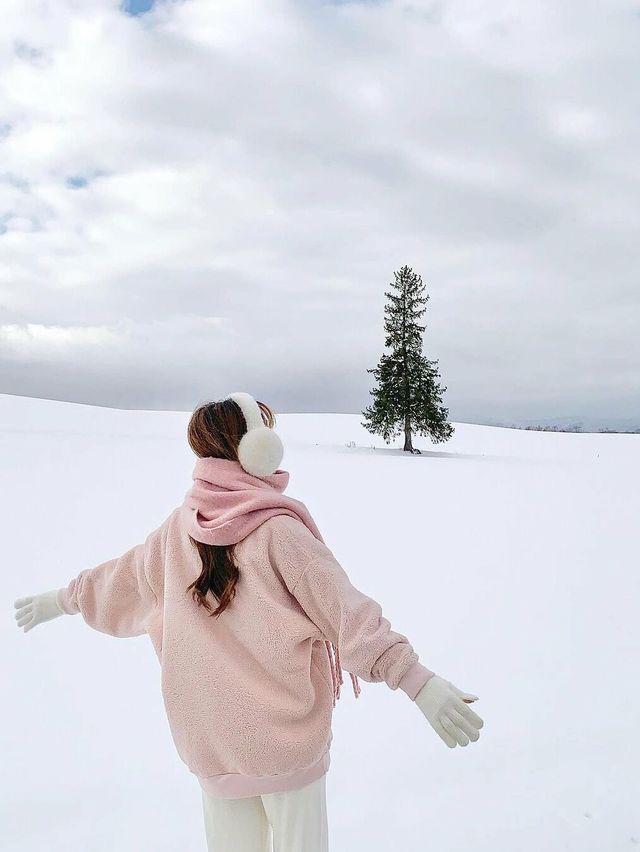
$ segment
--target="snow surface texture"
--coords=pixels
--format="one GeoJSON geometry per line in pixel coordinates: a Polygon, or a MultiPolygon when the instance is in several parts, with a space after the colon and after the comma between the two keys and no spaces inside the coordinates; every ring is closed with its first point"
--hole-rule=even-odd
{"type": "MultiPolygon", "coordinates": [[[[356,585],[380,602],[393,627],[408,636],[425,665],[481,699],[473,706],[486,722],[478,744],[448,750],[404,693],[363,681],[359,700],[345,686],[334,714],[334,739],[327,787],[331,852],[405,852],[616,852],[640,845],[640,744],[637,728],[640,700],[638,535],[640,436],[541,433],[459,424],[451,442],[436,447],[417,437],[422,457],[388,448],[359,425],[359,415],[280,415],[276,427],[286,446],[282,466],[292,473],[288,493],[307,502],[327,542],[356,585]],[[347,512],[360,537],[348,536],[343,522],[347,512]]],[[[116,639],[90,630],[78,616],[55,619],[25,634],[14,623],[13,599],[64,585],[81,570],[126,551],[162,521],[189,488],[193,457],[184,436],[189,413],[126,411],[0,395],[4,603],[2,623],[2,769],[0,849],[7,852],[203,852],[205,846],[199,787],[174,750],[162,705],[158,665],[148,638],[116,639]]]]}

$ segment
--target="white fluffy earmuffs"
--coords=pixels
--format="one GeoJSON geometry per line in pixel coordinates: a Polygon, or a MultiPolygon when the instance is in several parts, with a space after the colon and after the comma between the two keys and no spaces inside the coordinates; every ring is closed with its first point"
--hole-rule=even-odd
{"type": "Polygon", "coordinates": [[[264,424],[260,408],[254,398],[246,392],[236,392],[225,397],[235,401],[241,409],[248,429],[242,437],[238,446],[238,457],[242,468],[251,474],[260,477],[270,475],[278,469],[284,454],[284,449],[281,439],[275,431],[264,424]]]}

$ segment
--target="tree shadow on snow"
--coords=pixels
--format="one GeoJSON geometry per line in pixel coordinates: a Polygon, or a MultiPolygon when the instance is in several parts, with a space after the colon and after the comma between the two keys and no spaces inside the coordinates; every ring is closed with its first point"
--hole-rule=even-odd
{"type": "Polygon", "coordinates": [[[345,446],[340,449],[344,452],[355,453],[364,453],[396,457],[402,457],[413,460],[429,458],[430,459],[452,459],[486,461],[527,461],[527,459],[521,457],[502,455],[495,455],[487,453],[474,453],[452,452],[421,449],[420,453],[413,453],[406,452],[398,448],[370,447],[357,446],[345,446]]]}

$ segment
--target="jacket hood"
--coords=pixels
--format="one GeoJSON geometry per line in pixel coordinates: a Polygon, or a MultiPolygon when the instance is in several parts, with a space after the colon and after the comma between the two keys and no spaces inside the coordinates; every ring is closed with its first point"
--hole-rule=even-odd
{"type": "Polygon", "coordinates": [[[287,514],[303,522],[319,540],[324,541],[305,503],[283,494],[289,482],[289,471],[279,469],[269,475],[259,477],[244,470],[239,461],[207,457],[197,459],[192,473],[193,485],[186,494],[182,508],[187,529],[192,538],[203,543],[213,545],[228,545],[236,543],[244,538],[265,520],[275,514],[287,514]]]}

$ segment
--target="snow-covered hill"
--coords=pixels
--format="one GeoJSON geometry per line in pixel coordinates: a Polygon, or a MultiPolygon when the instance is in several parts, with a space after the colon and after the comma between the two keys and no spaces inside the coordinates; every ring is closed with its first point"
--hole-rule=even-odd
{"type": "MultiPolygon", "coordinates": [[[[380,602],[393,627],[408,636],[425,665],[481,698],[473,707],[486,719],[479,743],[449,751],[403,692],[361,681],[362,695],[355,700],[347,677],[335,712],[332,763],[327,781],[331,852],[358,850],[412,852],[616,852],[640,845],[639,739],[640,657],[638,540],[640,436],[539,433],[460,424],[452,441],[436,447],[417,437],[423,456],[409,456],[366,433],[357,415],[280,415],[277,426],[287,448],[282,466],[292,473],[288,493],[306,502],[331,548],[357,586],[380,602]]],[[[157,662],[147,637],[119,640],[92,631],[78,618],[60,618],[24,634],[14,623],[13,599],[64,585],[82,569],[124,552],[164,519],[190,486],[193,457],[184,436],[189,413],[124,411],[0,395],[0,441],[3,579],[1,836],[2,852],[201,852],[205,848],[199,787],[173,749],[162,703],[157,662]]]]}

